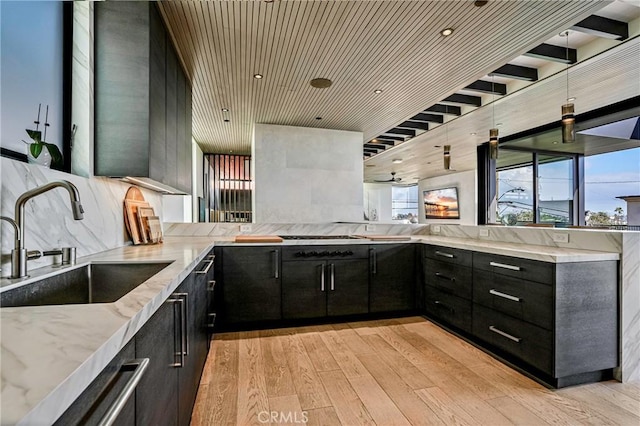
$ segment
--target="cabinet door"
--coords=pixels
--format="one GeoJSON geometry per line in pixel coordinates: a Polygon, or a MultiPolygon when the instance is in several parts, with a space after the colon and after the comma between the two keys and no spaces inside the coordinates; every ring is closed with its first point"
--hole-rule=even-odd
{"type": "MultiPolygon", "coordinates": [[[[131,377],[132,371],[122,372],[122,364],[135,359],[135,344],[133,339],[125,346],[92,382],[89,386],[63,414],[53,425],[59,426],[72,425],[93,425],[98,423],[123,389],[131,377]]],[[[118,425],[135,425],[135,406],[133,395],[126,404],[114,422],[118,425]]]]}
{"type": "Polygon", "coordinates": [[[222,259],[223,267],[223,298],[224,310],[223,317],[225,323],[235,323],[281,319],[281,292],[280,265],[281,249],[270,246],[262,247],[224,247],[222,259]]]}
{"type": "Polygon", "coordinates": [[[348,260],[333,260],[327,261],[328,276],[327,283],[328,286],[327,311],[328,316],[335,316],[367,313],[369,305],[369,265],[367,259],[350,259],[348,260]]]}
{"type": "Polygon", "coordinates": [[[176,138],[175,149],[177,161],[177,167],[176,180],[177,188],[182,190],[187,191],[187,182],[191,182],[191,171],[186,169],[186,157],[191,155],[191,152],[185,144],[186,110],[185,91],[186,81],[184,73],[179,63],[177,68],[176,101],[176,138]]]}
{"type": "Polygon", "coordinates": [[[288,319],[325,317],[327,314],[327,308],[326,293],[328,290],[328,278],[327,263],[324,261],[288,261],[282,263],[283,272],[282,285],[282,304],[283,318],[288,319]]]}
{"type": "Polygon", "coordinates": [[[148,369],[136,388],[136,425],[176,425],[178,421],[178,368],[175,364],[180,361],[180,322],[178,318],[180,314],[180,305],[170,299],[163,304],[136,335],[135,340],[137,358],[150,358],[148,369]]]}
{"type": "Polygon", "coordinates": [[[161,16],[155,5],[150,4],[150,24],[149,97],[149,177],[162,182],[165,177],[165,164],[167,160],[166,145],[166,82],[166,53],[168,40],[161,16]]]}
{"type": "Polygon", "coordinates": [[[163,183],[173,187],[177,186],[177,105],[177,78],[179,66],[177,56],[170,43],[167,43],[166,58],[166,116],[165,120],[166,136],[166,145],[165,178],[163,183]]]}
{"type": "Polygon", "coordinates": [[[415,250],[413,244],[385,245],[370,246],[371,277],[370,294],[370,312],[378,312],[410,310],[416,308],[415,297],[415,284],[416,280],[415,269],[415,250]]]}

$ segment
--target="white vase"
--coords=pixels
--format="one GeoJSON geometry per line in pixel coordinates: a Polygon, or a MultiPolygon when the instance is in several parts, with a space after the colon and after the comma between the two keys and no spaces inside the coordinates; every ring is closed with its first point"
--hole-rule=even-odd
{"type": "Polygon", "coordinates": [[[37,164],[49,168],[51,165],[52,158],[47,148],[44,146],[40,154],[37,158],[32,156],[30,149],[27,149],[27,154],[29,164],[37,164]]]}

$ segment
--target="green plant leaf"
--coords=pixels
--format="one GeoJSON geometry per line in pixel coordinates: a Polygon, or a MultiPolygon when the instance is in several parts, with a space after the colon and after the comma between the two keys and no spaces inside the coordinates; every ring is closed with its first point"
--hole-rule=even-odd
{"type": "Polygon", "coordinates": [[[52,158],[52,166],[62,166],[62,162],[63,158],[61,153],[59,149],[56,145],[48,143],[43,143],[47,148],[52,158]]]}
{"type": "Polygon", "coordinates": [[[43,148],[43,145],[40,143],[31,143],[29,147],[31,154],[34,158],[38,158],[43,148]]]}
{"type": "Polygon", "coordinates": [[[26,129],[27,134],[37,143],[41,143],[42,142],[41,137],[42,137],[42,133],[41,131],[26,129]]]}

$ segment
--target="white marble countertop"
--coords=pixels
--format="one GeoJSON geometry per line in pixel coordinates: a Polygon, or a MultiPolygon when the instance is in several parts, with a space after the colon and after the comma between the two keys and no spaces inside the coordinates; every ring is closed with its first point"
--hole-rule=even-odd
{"type": "Polygon", "coordinates": [[[431,235],[413,235],[409,241],[372,241],[365,238],[346,239],[286,240],[280,243],[234,243],[235,237],[214,237],[216,246],[249,246],[272,245],[290,246],[311,245],[336,245],[417,243],[423,243],[495,254],[555,263],[562,263],[588,261],[619,260],[619,253],[579,249],[544,246],[540,245],[501,242],[495,241],[431,235]]]}
{"type": "MultiPolygon", "coordinates": [[[[372,241],[365,239],[327,240],[286,240],[281,243],[234,243],[234,237],[167,237],[164,244],[151,246],[126,246],[79,259],[78,265],[94,261],[110,262],[172,261],[170,265],[116,302],[99,304],[5,308],[0,309],[1,345],[1,377],[0,410],[2,424],[49,424],[64,412],[97,375],[126,344],[182,281],[204,257],[213,246],[248,246],[271,245],[293,246],[308,245],[424,243],[550,262],[568,262],[618,260],[619,254],[615,253],[428,235],[414,236],[408,241],[372,241]]],[[[0,286],[4,289],[25,284],[38,278],[58,272],[61,268],[47,267],[33,272],[39,275],[26,280],[0,280],[0,286]]]]}
{"type": "MultiPolygon", "coordinates": [[[[0,308],[1,367],[0,424],[50,424],[59,417],[152,315],[182,281],[205,256],[213,245],[211,238],[166,238],[164,244],[149,246],[128,246],[81,258],[78,264],[94,261],[111,262],[172,261],[170,265],[114,303],[77,305],[0,308]]],[[[42,268],[32,273],[51,274],[52,268],[42,268]]],[[[3,279],[3,284],[15,285],[15,281],[3,279]]],[[[26,283],[38,277],[19,282],[26,283]]]]}

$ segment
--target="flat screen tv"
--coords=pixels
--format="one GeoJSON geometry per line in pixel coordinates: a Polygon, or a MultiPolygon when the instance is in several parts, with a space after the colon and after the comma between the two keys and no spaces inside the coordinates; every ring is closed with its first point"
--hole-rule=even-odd
{"type": "Polygon", "coordinates": [[[424,198],[425,215],[426,219],[459,219],[458,191],[456,187],[450,187],[439,189],[427,190],[423,192],[424,198]]]}

